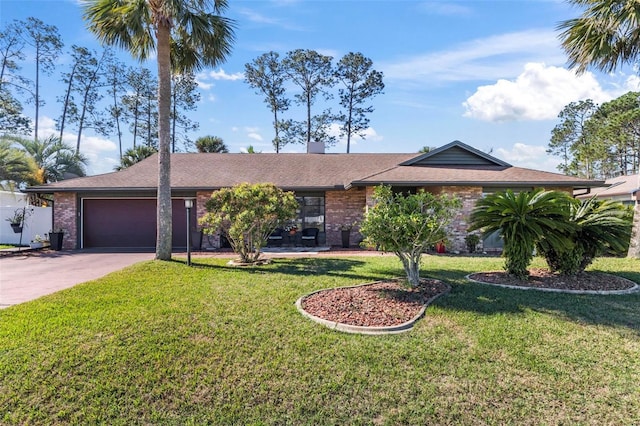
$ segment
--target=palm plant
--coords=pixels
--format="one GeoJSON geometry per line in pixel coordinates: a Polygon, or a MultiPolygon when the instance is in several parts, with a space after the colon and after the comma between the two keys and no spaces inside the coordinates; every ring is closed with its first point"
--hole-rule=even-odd
{"type": "Polygon", "coordinates": [[[10,140],[4,138],[0,140],[0,189],[7,190],[13,190],[26,181],[29,175],[33,174],[36,168],[35,162],[23,151],[15,147],[10,140]]]}
{"type": "Polygon", "coordinates": [[[87,158],[80,153],[76,153],[73,148],[65,144],[58,138],[53,135],[43,140],[33,140],[21,138],[11,138],[11,140],[23,150],[35,163],[35,167],[27,177],[25,181],[29,184],[42,184],[59,181],[70,177],[85,176],[86,172],[87,158]]]}
{"type": "Polygon", "coordinates": [[[583,71],[590,65],[606,72],[611,72],[624,63],[632,63],[638,58],[640,42],[640,11],[635,0],[567,0],[571,4],[587,7],[581,17],[564,21],[557,28],[562,31],[560,36],[563,47],[569,58],[569,65],[583,71]]]}
{"type": "Polygon", "coordinates": [[[223,142],[222,138],[215,136],[205,136],[197,139],[195,142],[196,147],[199,153],[228,153],[229,151],[227,147],[223,142]]]}
{"type": "Polygon", "coordinates": [[[608,252],[615,254],[625,252],[628,248],[628,243],[631,232],[631,211],[621,203],[608,200],[598,200],[594,197],[584,201],[576,200],[571,201],[569,220],[575,224],[575,229],[566,236],[573,241],[573,247],[569,250],[554,247],[546,238],[541,240],[537,246],[540,252],[545,258],[550,269],[566,275],[573,275],[584,271],[593,261],[596,257],[608,252]]]}
{"type": "MultiPolygon", "coordinates": [[[[640,10],[636,0],[568,0],[572,4],[586,8],[580,17],[562,22],[557,29],[563,30],[560,36],[563,47],[569,58],[570,65],[583,71],[590,66],[608,72],[613,71],[619,66],[625,63],[635,64],[640,56],[640,10]]],[[[637,205],[633,221],[636,235],[630,238],[628,257],[640,257],[640,205],[637,205]]]]}
{"type": "Polygon", "coordinates": [[[234,24],[232,20],[218,15],[227,8],[227,0],[87,0],[85,4],[84,18],[89,22],[89,29],[105,44],[118,46],[129,51],[136,59],[145,60],[155,51],[158,65],[158,129],[159,149],[157,227],[156,260],[171,260],[172,224],[170,174],[170,126],[171,72],[187,73],[199,70],[206,66],[217,66],[229,55],[234,37],[234,24]]]}
{"type": "Polygon", "coordinates": [[[569,248],[572,242],[566,236],[566,232],[570,232],[574,228],[573,224],[567,221],[571,197],[561,192],[538,189],[533,191],[516,194],[510,190],[492,194],[478,201],[470,216],[470,231],[482,228],[483,238],[495,232],[500,232],[504,241],[504,248],[503,255],[506,259],[505,268],[508,274],[512,275],[519,279],[526,279],[528,275],[527,268],[531,261],[536,244],[544,238],[555,247],[569,248]]]}
{"type": "Polygon", "coordinates": [[[129,167],[135,164],[152,155],[157,152],[153,147],[149,147],[145,145],[141,145],[128,149],[127,149],[121,158],[121,163],[113,169],[118,171],[129,167]]]}

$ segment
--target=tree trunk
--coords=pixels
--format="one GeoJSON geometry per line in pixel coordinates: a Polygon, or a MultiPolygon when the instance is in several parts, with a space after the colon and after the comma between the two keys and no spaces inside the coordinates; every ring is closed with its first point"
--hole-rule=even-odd
{"type": "MultiPolygon", "coordinates": [[[[120,127],[120,119],[121,109],[118,105],[117,92],[117,84],[114,83],[113,92],[113,100],[114,112],[117,134],[118,134],[119,156],[120,162],[122,159],[122,133],[120,127]]],[[[119,77],[114,76],[114,81],[119,77]]]]}
{"type": "Polygon", "coordinates": [[[171,125],[172,129],[171,134],[171,153],[175,153],[176,132],[177,116],[177,104],[176,100],[177,94],[175,91],[172,95],[172,114],[170,119],[171,121],[171,125]]]}
{"type": "Polygon", "coordinates": [[[402,260],[403,266],[407,279],[411,286],[417,287],[420,283],[420,276],[419,269],[420,265],[421,253],[412,253],[396,252],[395,254],[402,260]]]}
{"type": "Polygon", "coordinates": [[[40,96],[39,98],[39,79],[40,57],[40,47],[39,42],[36,47],[36,54],[35,58],[36,63],[35,90],[35,111],[34,134],[34,140],[36,141],[38,140],[39,116],[40,96]]]}
{"type": "Polygon", "coordinates": [[[307,145],[307,152],[309,152],[309,148],[311,140],[311,127],[312,129],[311,120],[311,97],[310,92],[307,92],[307,145]]]}
{"type": "Polygon", "coordinates": [[[67,111],[68,110],[69,100],[72,88],[73,80],[75,76],[76,66],[77,68],[77,62],[73,67],[69,77],[69,81],[65,96],[64,104],[63,107],[63,111],[60,124],[60,141],[63,141],[63,136],[64,130],[67,111]]]}
{"type": "Polygon", "coordinates": [[[81,117],[79,122],[77,138],[76,155],[80,152],[81,137],[84,125],[88,100],[89,95],[94,87],[102,61],[106,52],[106,50],[101,59],[97,63],[89,81],[88,85],[85,89],[82,106],[82,110],[81,117]]]}
{"type": "Polygon", "coordinates": [[[139,108],[139,104],[138,97],[136,97],[135,103],[134,114],[133,135],[133,148],[137,147],[136,146],[136,142],[138,127],[139,108]]]}
{"type": "Polygon", "coordinates": [[[353,116],[352,118],[353,110],[353,93],[354,89],[353,85],[351,85],[350,90],[350,95],[348,107],[348,111],[347,132],[347,148],[346,152],[350,154],[350,141],[352,133],[352,124],[353,116]]]}
{"type": "Polygon", "coordinates": [[[160,260],[171,260],[172,251],[172,221],[171,198],[170,165],[170,114],[171,92],[170,57],[170,29],[168,20],[159,19],[157,25],[157,57],[159,82],[158,87],[158,112],[159,116],[158,131],[159,143],[158,156],[157,231],[156,252],[155,259],[160,260]]]}
{"type": "Polygon", "coordinates": [[[274,108],[274,121],[275,139],[276,143],[275,146],[276,150],[276,154],[278,154],[280,149],[279,128],[278,121],[277,108],[274,108]]]}
{"type": "MultiPolygon", "coordinates": [[[[628,257],[633,258],[640,258],[640,201],[636,201],[636,204],[634,212],[633,225],[633,229],[628,252],[628,257]]],[[[640,197],[638,194],[637,197],[640,197]]]]}

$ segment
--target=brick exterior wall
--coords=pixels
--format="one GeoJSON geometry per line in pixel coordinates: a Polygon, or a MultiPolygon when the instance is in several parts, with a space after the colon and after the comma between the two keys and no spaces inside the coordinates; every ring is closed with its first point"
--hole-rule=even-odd
{"type": "Polygon", "coordinates": [[[342,241],[341,236],[342,232],[341,227],[344,225],[356,224],[350,229],[350,245],[357,247],[362,240],[362,236],[359,232],[359,224],[363,218],[368,189],[362,188],[352,188],[346,191],[327,191],[325,194],[325,216],[326,244],[330,246],[342,246],[342,241]]]}
{"type": "MultiPolygon", "coordinates": [[[[327,245],[341,245],[341,224],[358,223],[362,220],[366,206],[370,207],[374,206],[373,197],[374,187],[367,187],[363,190],[354,188],[348,191],[326,191],[326,211],[327,245]]],[[[448,229],[449,235],[447,250],[454,251],[467,252],[465,238],[468,233],[468,218],[477,200],[482,197],[482,187],[465,186],[461,187],[457,186],[439,186],[435,187],[427,187],[423,189],[436,195],[443,193],[455,195],[462,199],[462,207],[460,212],[456,215],[448,229]]],[[[357,224],[351,231],[351,246],[358,245],[362,238],[358,231],[357,224]]]]}
{"type": "MultiPolygon", "coordinates": [[[[205,204],[211,197],[213,191],[199,191],[196,195],[196,217],[198,221],[207,213],[205,204]]],[[[220,238],[219,234],[211,236],[205,234],[203,236],[201,249],[205,250],[210,249],[215,249],[220,248],[220,238]]],[[[198,223],[198,229],[201,230],[202,228],[198,223]]]]}
{"type": "Polygon", "coordinates": [[[63,242],[62,249],[78,249],[78,238],[77,219],[78,207],[75,193],[54,193],[54,198],[55,202],[53,207],[54,211],[53,218],[53,230],[62,228],[64,231],[63,242]]]}
{"type": "MultiPolygon", "coordinates": [[[[353,188],[346,191],[325,191],[325,214],[326,244],[332,246],[341,246],[342,242],[341,236],[342,232],[341,227],[344,225],[355,224],[350,231],[350,243],[351,247],[357,247],[363,238],[359,231],[359,224],[362,220],[366,206],[373,207],[373,187],[353,188]]],[[[455,251],[466,252],[466,245],[464,240],[468,233],[468,218],[477,200],[482,197],[482,187],[470,186],[434,186],[423,188],[434,194],[446,193],[456,195],[462,199],[463,206],[449,227],[449,238],[447,251],[455,251]]],[[[78,236],[77,219],[79,208],[75,193],[54,193],[54,216],[53,229],[63,228],[65,232],[63,243],[63,249],[78,249],[78,236]]],[[[213,191],[199,191],[196,196],[196,216],[198,220],[206,214],[205,204],[210,197],[213,191]]],[[[208,236],[204,236],[202,242],[202,249],[220,248],[220,235],[208,236]]],[[[570,192],[572,188],[553,188],[570,192]]],[[[481,249],[482,241],[477,248],[481,249]]]]}
{"type": "MultiPolygon", "coordinates": [[[[448,228],[448,239],[446,247],[447,251],[452,251],[467,252],[465,238],[469,233],[467,229],[469,225],[468,218],[476,203],[482,196],[482,187],[470,186],[437,186],[435,187],[426,187],[425,190],[435,195],[439,195],[443,193],[454,195],[460,198],[462,202],[462,207],[458,213],[454,218],[448,228]]],[[[482,244],[481,240],[477,248],[481,250],[482,244]]],[[[479,230],[473,233],[480,235],[479,230]]]]}

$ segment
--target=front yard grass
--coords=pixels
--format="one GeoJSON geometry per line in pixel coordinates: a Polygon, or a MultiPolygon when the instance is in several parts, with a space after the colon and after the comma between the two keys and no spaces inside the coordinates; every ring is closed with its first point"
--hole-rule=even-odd
{"type": "MultiPolygon", "coordinates": [[[[403,274],[396,257],[380,257],[279,259],[268,265],[246,269],[226,267],[226,259],[195,259],[191,269],[182,262],[144,262],[105,277],[32,302],[0,310],[0,424],[297,424],[640,424],[640,294],[617,296],[581,296],[505,289],[467,282],[463,277],[470,272],[501,269],[503,258],[427,256],[421,274],[444,280],[452,286],[451,293],[438,299],[410,333],[387,336],[351,335],[333,331],[300,316],[293,304],[298,297],[320,288],[351,285],[403,274]]],[[[640,260],[600,259],[591,269],[618,274],[640,283],[640,260]]]]}

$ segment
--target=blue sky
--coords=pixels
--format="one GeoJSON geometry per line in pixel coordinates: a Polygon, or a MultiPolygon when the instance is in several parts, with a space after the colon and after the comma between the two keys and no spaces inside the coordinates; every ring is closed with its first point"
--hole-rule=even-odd
{"type": "MultiPolygon", "coordinates": [[[[197,76],[202,99],[192,118],[200,123],[200,130],[191,136],[215,135],[222,137],[232,153],[251,145],[261,152],[273,152],[271,114],[261,98],[243,80],[244,65],[263,53],[273,50],[283,55],[294,48],[313,49],[338,59],[350,51],[360,52],[374,61],[374,68],[384,73],[385,92],[372,100],[374,108],[367,139],[353,142],[351,152],[416,152],[425,145],[436,147],[459,140],[517,166],[556,171],[557,159],[546,154],[545,150],[561,109],[570,102],[589,98],[601,103],[638,88],[638,77],[632,68],[622,69],[613,74],[588,72],[579,76],[567,69],[555,28],[561,21],[578,16],[580,11],[564,2],[551,0],[399,1],[379,1],[231,0],[227,16],[237,21],[236,42],[229,60],[219,68],[205,70],[197,76]]],[[[60,70],[66,70],[69,65],[68,51],[73,43],[94,48],[98,44],[86,29],[79,0],[3,0],[0,4],[0,24],[33,16],[58,27],[65,45],[65,54],[58,59],[60,70]]],[[[90,174],[109,172],[118,161],[118,150],[114,140],[89,134],[83,139],[81,151],[90,158],[90,174]]],[[[42,111],[41,129],[53,129],[53,121],[60,113],[60,105],[54,99],[64,91],[58,70],[50,77],[44,77],[43,87],[46,104],[42,111]]],[[[285,118],[302,119],[302,108],[291,107],[285,118]]],[[[282,152],[305,152],[303,145],[287,145],[282,152]]],[[[346,144],[341,141],[328,152],[346,152],[346,144]]],[[[64,139],[75,146],[74,134],[68,133],[64,139]]],[[[33,75],[32,67],[24,65],[24,75],[33,75]]],[[[32,105],[25,105],[25,112],[33,117],[32,105]]],[[[130,61],[126,53],[119,52],[120,59],[130,61]]],[[[155,73],[155,62],[145,64],[155,73]]]]}

